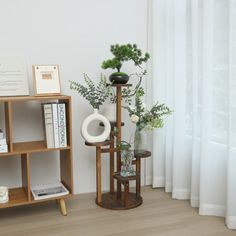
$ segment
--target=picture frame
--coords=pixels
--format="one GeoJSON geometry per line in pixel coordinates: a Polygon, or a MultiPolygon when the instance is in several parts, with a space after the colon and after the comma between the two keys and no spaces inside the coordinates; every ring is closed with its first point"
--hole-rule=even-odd
{"type": "Polygon", "coordinates": [[[24,57],[16,56],[0,56],[0,97],[5,96],[29,96],[29,87],[28,80],[27,65],[26,61],[24,57]]]}
{"type": "Polygon", "coordinates": [[[61,93],[61,85],[60,78],[59,65],[57,64],[55,65],[33,65],[32,68],[33,74],[34,86],[35,96],[39,96],[52,95],[50,96],[56,95],[60,95],[61,93]]]}

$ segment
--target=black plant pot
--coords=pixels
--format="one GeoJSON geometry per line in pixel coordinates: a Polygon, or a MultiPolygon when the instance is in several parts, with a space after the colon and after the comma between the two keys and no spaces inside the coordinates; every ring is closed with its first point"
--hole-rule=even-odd
{"type": "Polygon", "coordinates": [[[116,73],[112,73],[109,77],[110,82],[114,84],[126,84],[128,82],[129,78],[130,77],[126,74],[122,72],[114,72],[116,73]]]}

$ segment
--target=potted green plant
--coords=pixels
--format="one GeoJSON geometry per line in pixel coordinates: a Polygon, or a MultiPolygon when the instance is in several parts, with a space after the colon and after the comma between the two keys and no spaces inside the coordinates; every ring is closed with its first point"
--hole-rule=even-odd
{"type": "Polygon", "coordinates": [[[125,61],[133,61],[135,66],[139,66],[140,67],[143,62],[147,62],[147,61],[150,57],[149,53],[145,53],[143,57],[142,51],[138,48],[136,44],[130,45],[132,44],[128,44],[122,45],[117,44],[115,45],[111,45],[111,46],[110,50],[114,57],[110,59],[103,61],[102,66],[103,69],[109,69],[107,68],[115,69],[118,71],[113,73],[109,76],[109,81],[110,79],[111,83],[118,84],[124,84],[128,82],[129,78],[128,74],[121,72],[121,70],[122,66],[125,61]]]}
{"type": "Polygon", "coordinates": [[[135,98],[134,107],[130,106],[131,105],[125,106],[123,107],[127,110],[128,110],[131,121],[132,122],[136,125],[136,128],[134,140],[134,148],[136,152],[137,153],[141,153],[146,149],[147,145],[147,141],[146,132],[144,131],[153,130],[156,128],[162,128],[164,124],[164,122],[163,117],[172,113],[172,111],[164,104],[157,103],[152,106],[151,109],[147,109],[146,105],[142,102],[142,98],[144,95],[144,89],[140,86],[137,90],[135,94],[135,98]]]}
{"type": "Polygon", "coordinates": [[[81,128],[81,134],[84,139],[88,142],[93,143],[98,142],[102,142],[106,140],[110,134],[111,128],[109,120],[104,116],[100,114],[99,113],[98,111],[101,105],[105,102],[109,95],[110,91],[110,87],[107,86],[107,84],[106,77],[102,75],[101,76],[100,80],[97,85],[87,76],[89,75],[84,74],[85,85],[83,85],[75,81],[69,81],[70,83],[70,87],[71,89],[76,91],[84,97],[90,104],[93,108],[94,109],[94,113],[88,116],[83,122],[81,128]],[[94,120],[98,120],[102,122],[104,125],[104,130],[102,134],[96,136],[88,134],[88,127],[94,120]]]}

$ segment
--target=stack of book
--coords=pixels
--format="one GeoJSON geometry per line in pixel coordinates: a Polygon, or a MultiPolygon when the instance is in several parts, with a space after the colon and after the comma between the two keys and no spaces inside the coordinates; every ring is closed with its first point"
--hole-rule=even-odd
{"type": "Polygon", "coordinates": [[[43,105],[44,122],[46,138],[47,148],[55,148],[66,147],[67,145],[67,139],[66,118],[66,108],[65,103],[47,103],[43,105]]]}
{"type": "Polygon", "coordinates": [[[2,130],[0,128],[0,153],[4,153],[8,152],[8,146],[6,140],[6,138],[4,138],[4,135],[2,130]]]}

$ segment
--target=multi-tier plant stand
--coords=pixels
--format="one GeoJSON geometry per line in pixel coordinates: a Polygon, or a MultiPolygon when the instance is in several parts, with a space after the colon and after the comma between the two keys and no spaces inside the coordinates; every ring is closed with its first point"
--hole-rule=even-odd
{"type": "Polygon", "coordinates": [[[135,160],[133,160],[133,163],[136,167],[136,175],[124,177],[120,175],[121,167],[121,152],[115,145],[114,128],[117,127],[117,134],[116,138],[118,143],[122,140],[122,127],[125,123],[122,123],[122,87],[132,86],[129,84],[115,84],[112,86],[116,87],[116,94],[117,98],[116,109],[117,121],[111,124],[112,129],[110,135],[110,140],[104,142],[96,143],[91,143],[85,142],[86,145],[96,147],[96,178],[97,184],[96,199],[96,203],[100,206],[109,209],[128,209],[136,207],[142,204],[142,198],[140,193],[141,189],[141,159],[149,157],[152,154],[148,151],[142,152],[141,154],[134,151],[135,160]],[[110,191],[106,193],[102,193],[101,174],[101,153],[110,153],[110,191]],[[136,181],[136,189],[135,193],[129,191],[129,181],[136,181]],[[115,169],[115,152],[116,154],[116,172],[115,169]],[[115,189],[114,183],[115,179],[117,184],[115,189]],[[122,184],[124,187],[124,191],[122,191],[122,184]]]}
{"type": "Polygon", "coordinates": [[[67,215],[65,203],[65,199],[73,195],[73,182],[72,149],[72,131],[71,108],[71,97],[62,95],[57,96],[47,96],[37,97],[33,96],[11,97],[0,97],[0,103],[3,103],[5,108],[5,115],[6,137],[9,150],[8,153],[0,153],[0,158],[10,158],[13,156],[18,156],[21,160],[21,169],[22,187],[9,189],[9,202],[4,204],[0,204],[0,208],[6,208],[24,205],[37,203],[45,201],[56,200],[60,205],[61,211],[63,215],[67,215]],[[41,102],[55,101],[62,102],[66,104],[67,136],[67,147],[59,148],[47,148],[46,140],[15,143],[13,141],[13,105],[22,102],[36,101],[41,102]],[[30,165],[30,161],[34,157],[30,155],[34,153],[48,152],[51,151],[58,151],[60,155],[60,167],[61,181],[64,185],[69,190],[69,194],[61,197],[56,197],[50,198],[43,200],[34,200],[34,199],[31,193],[30,184],[31,176],[30,165]]]}

